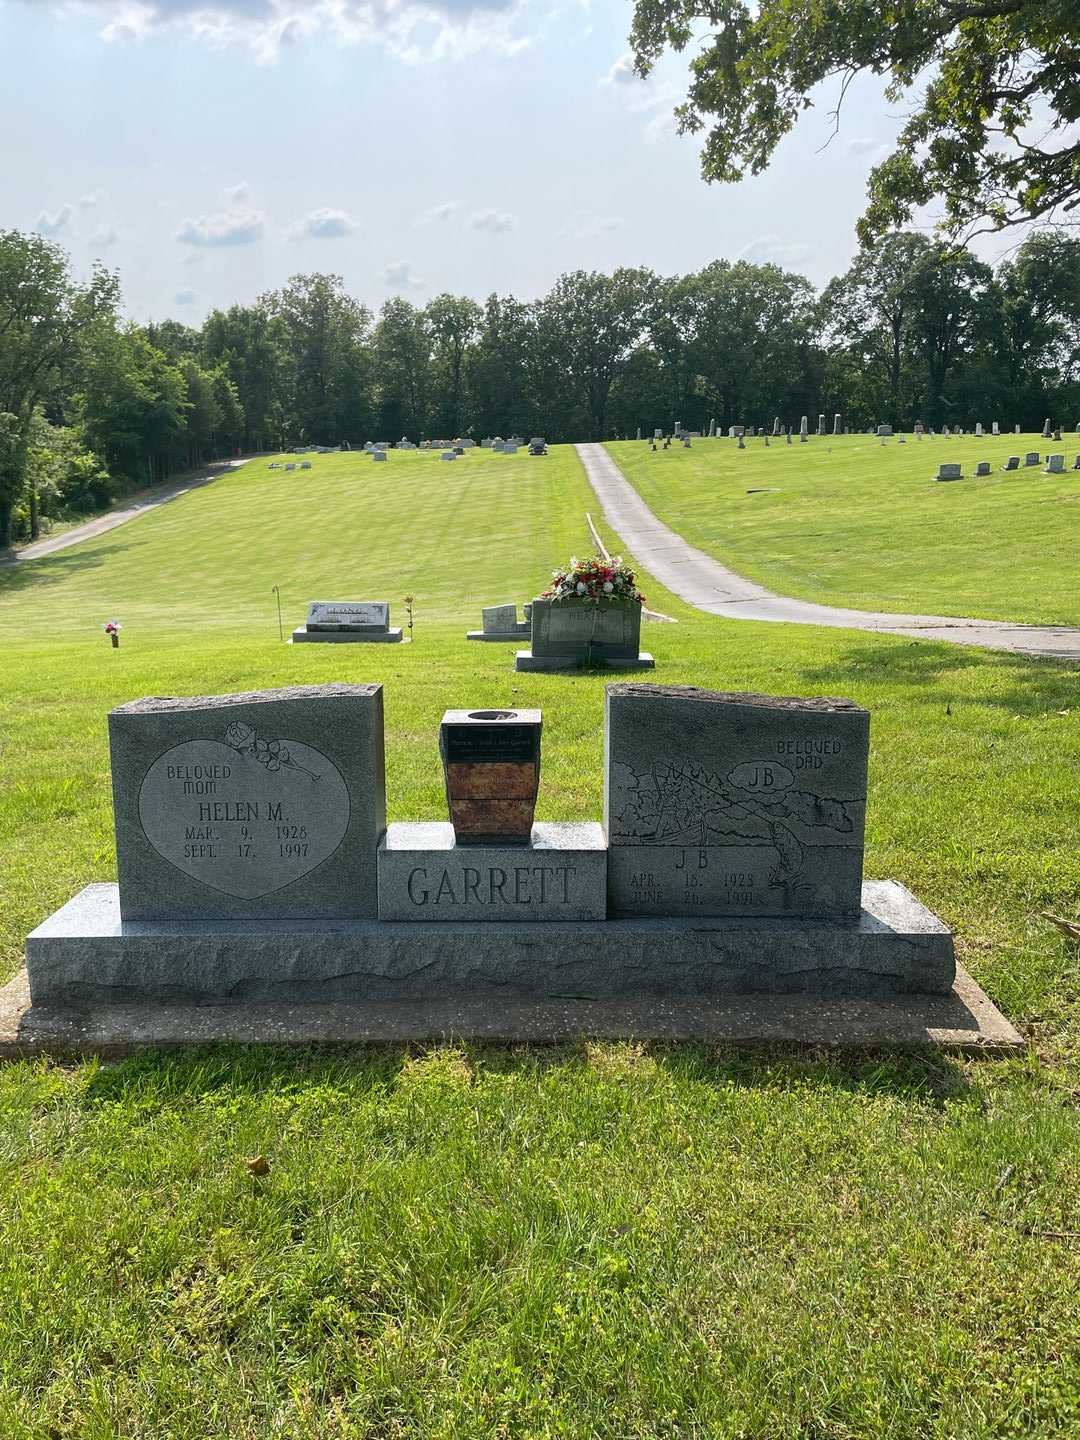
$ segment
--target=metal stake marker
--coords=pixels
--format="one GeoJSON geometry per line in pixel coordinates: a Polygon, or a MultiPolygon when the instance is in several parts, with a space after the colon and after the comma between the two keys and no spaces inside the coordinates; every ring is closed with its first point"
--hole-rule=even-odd
{"type": "Polygon", "coordinates": [[[276,594],[277,602],[277,608],[279,628],[279,639],[283,644],[283,631],[281,611],[280,594],[279,586],[276,583],[272,588],[272,593],[276,594]]]}

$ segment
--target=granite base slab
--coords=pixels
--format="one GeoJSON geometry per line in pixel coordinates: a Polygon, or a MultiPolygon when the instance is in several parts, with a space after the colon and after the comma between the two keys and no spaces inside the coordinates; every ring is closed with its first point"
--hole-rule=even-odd
{"type": "Polygon", "coordinates": [[[366,1001],[446,1000],[470,995],[502,998],[677,999],[735,994],[816,994],[819,998],[948,993],[956,976],[952,937],[946,926],[895,881],[876,881],[863,886],[863,910],[857,925],[844,926],[826,921],[745,918],[609,920],[583,928],[579,923],[416,923],[372,921],[121,922],[116,886],[92,884],[37,928],[26,940],[27,964],[34,1003],[73,1004],[366,1001]]]}
{"type": "Polygon", "coordinates": [[[432,924],[450,922],[541,923],[605,921],[607,911],[607,845],[599,823],[535,822],[529,845],[456,843],[453,825],[447,822],[391,823],[378,848],[377,865],[380,921],[432,924]]]}
{"type": "MultiPolygon", "coordinates": [[[[572,656],[536,656],[529,650],[517,650],[515,660],[515,669],[519,671],[554,672],[572,672],[585,668],[579,660],[572,656]]],[[[603,669],[614,671],[643,671],[655,668],[655,658],[648,652],[640,652],[637,658],[621,658],[595,659],[588,668],[603,669]]]]}
{"type": "Polygon", "coordinates": [[[510,631],[492,631],[474,630],[466,632],[466,639],[474,641],[500,643],[518,643],[524,638],[528,638],[531,629],[527,624],[518,629],[510,631]]]}
{"type": "Polygon", "coordinates": [[[403,639],[402,627],[391,627],[385,631],[339,630],[311,629],[304,625],[294,630],[291,639],[293,643],[401,643],[403,639]]]}
{"type": "Polygon", "coordinates": [[[244,1044],[300,1047],[319,1046],[355,1047],[450,1042],[524,1045],[580,1043],[584,1039],[704,1043],[735,1048],[823,1048],[919,1050],[932,1046],[969,1057],[989,1058],[1022,1052],[1025,1040],[960,967],[949,994],[878,999],[826,999],[805,995],[704,997],[676,1000],[649,998],[622,1000],[524,1000],[490,996],[409,1001],[219,1004],[134,1004],[102,1006],[31,1005],[25,967],[0,992],[0,1059],[19,1059],[37,1056],[121,1058],[147,1050],[244,1044]]]}

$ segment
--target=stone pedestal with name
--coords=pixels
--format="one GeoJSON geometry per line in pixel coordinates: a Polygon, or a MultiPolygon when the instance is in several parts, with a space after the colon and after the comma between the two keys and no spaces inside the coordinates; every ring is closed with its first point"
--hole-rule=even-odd
{"type": "Polygon", "coordinates": [[[306,626],[295,629],[292,634],[292,643],[402,643],[402,629],[389,627],[390,607],[388,601],[325,602],[316,601],[309,604],[306,626]]]}
{"type": "Polygon", "coordinates": [[[655,662],[651,655],[640,650],[641,603],[637,602],[567,598],[560,600],[536,599],[531,606],[531,649],[517,651],[515,668],[520,671],[552,671],[578,668],[591,665],[616,669],[641,670],[654,668],[655,662]]]}
{"type": "Polygon", "coordinates": [[[455,840],[453,825],[445,822],[392,823],[378,849],[379,920],[426,922],[531,922],[604,921],[607,907],[607,848],[600,825],[595,823],[535,823],[527,846],[462,845],[455,840]]]}

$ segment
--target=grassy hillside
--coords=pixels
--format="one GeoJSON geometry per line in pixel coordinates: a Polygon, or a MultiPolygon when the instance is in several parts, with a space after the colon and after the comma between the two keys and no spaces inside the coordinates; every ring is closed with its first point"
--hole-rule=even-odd
{"type": "Polygon", "coordinates": [[[654,454],[646,442],[611,443],[607,448],[653,512],[688,540],[736,571],[784,595],[842,606],[1044,623],[1080,624],[1080,587],[1076,582],[1076,538],[1080,530],[1080,470],[1053,477],[1034,467],[1009,474],[1000,468],[1010,454],[1063,452],[1069,467],[1080,450],[1080,436],[1067,434],[1059,444],[1034,435],[1020,436],[907,439],[906,445],[865,436],[811,438],[806,445],[754,438],[739,452],[735,439],[695,440],[688,451],[678,444],[654,454]],[[961,462],[965,478],[948,484],[934,480],[940,462],[961,462]],[[992,462],[991,476],[974,478],[978,460],[992,462]]]}
{"type": "MultiPolygon", "coordinates": [[[[113,1066],[10,1065],[0,1070],[0,1427],[4,1440],[388,1437],[789,1437],[794,1440],[1074,1435],[1080,1431],[1080,1286],[1072,1260],[1080,1224],[1080,1126],[1076,1104],[1078,953],[1038,913],[1080,914],[1075,795],[1080,751],[1075,675],[1066,665],[858,633],[722,621],[691,611],[643,576],[650,601],[680,623],[645,627],[661,680],[786,694],[847,694],[873,711],[867,875],[904,880],[958,929],[960,958],[1034,1040],[1026,1060],[961,1064],[944,1058],[738,1056],[689,1047],[588,1045],[542,1054],[458,1048],[335,1057],[248,1052],[141,1058],[113,1066]],[[243,1158],[263,1152],[272,1168],[256,1181],[243,1158]]],[[[515,674],[511,647],[467,643],[482,604],[530,596],[558,561],[589,548],[583,512],[596,508],[572,450],[540,458],[471,455],[451,466],[425,455],[316,457],[313,470],[284,477],[261,461],[88,544],[0,575],[0,942],[6,974],[18,964],[24,933],[85,883],[114,875],[105,714],[111,705],[146,694],[192,694],[345,678],[386,683],[389,807],[393,819],[444,816],[436,728],[449,705],[539,704],[545,724],[539,815],[583,819],[600,813],[603,676],[515,674]],[[415,643],[394,648],[280,645],[273,584],[281,584],[288,627],[312,598],[384,598],[416,595],[415,643]],[[125,624],[119,652],[99,631],[114,616],[125,624]]]]}

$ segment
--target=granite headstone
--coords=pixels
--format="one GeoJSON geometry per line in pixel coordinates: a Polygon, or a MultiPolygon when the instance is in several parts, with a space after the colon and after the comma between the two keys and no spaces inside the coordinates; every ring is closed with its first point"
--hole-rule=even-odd
{"type": "Polygon", "coordinates": [[[372,918],[377,914],[375,850],[385,828],[383,701],[381,685],[331,684],[219,696],[143,699],[111,711],[109,727],[121,910],[125,921],[151,920],[372,918]]]}
{"type": "Polygon", "coordinates": [[[847,700],[718,693],[689,687],[624,683],[606,687],[604,825],[609,845],[609,909],[612,916],[733,915],[820,917],[854,923],[860,914],[869,729],[869,712],[847,700]]]}

